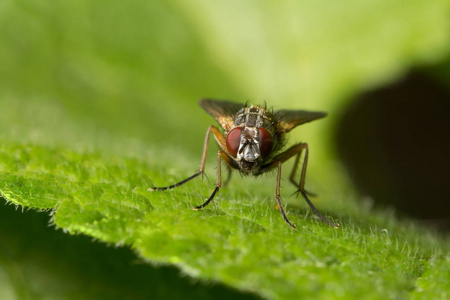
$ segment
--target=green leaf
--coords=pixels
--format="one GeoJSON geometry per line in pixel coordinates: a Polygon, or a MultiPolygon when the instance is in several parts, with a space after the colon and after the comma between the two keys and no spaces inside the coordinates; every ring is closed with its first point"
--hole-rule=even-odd
{"type": "MultiPolygon", "coordinates": [[[[199,180],[169,192],[147,192],[146,188],[155,184],[184,178],[187,174],[168,175],[173,180],[162,177],[162,164],[123,157],[110,158],[96,154],[80,154],[59,149],[49,150],[33,146],[15,145],[1,148],[2,157],[15,152],[15,157],[2,160],[1,170],[8,169],[10,174],[0,177],[0,189],[4,197],[15,203],[29,206],[31,200],[39,204],[38,208],[54,208],[53,223],[71,233],[82,233],[116,245],[130,245],[143,257],[153,262],[174,264],[193,277],[218,281],[243,290],[256,292],[267,297],[293,298],[297,295],[325,298],[342,294],[352,298],[367,295],[376,298],[388,295],[401,298],[406,296],[424,267],[445,259],[442,254],[432,253],[437,241],[430,237],[415,241],[413,235],[416,229],[358,205],[357,211],[346,210],[336,211],[341,227],[336,230],[307,214],[297,201],[288,206],[289,217],[300,228],[294,232],[283,222],[271,196],[273,189],[270,178],[261,178],[257,180],[232,180],[230,188],[224,188],[211,206],[202,211],[192,211],[192,207],[204,198],[211,186],[199,180]],[[370,282],[375,282],[379,288],[374,289],[370,282]],[[18,161],[19,156],[27,159],[18,161]]],[[[317,202],[327,208],[329,200],[317,202]]]]}
{"type": "MultiPolygon", "coordinates": [[[[160,1],[59,1],[47,2],[6,0],[0,6],[0,195],[10,203],[51,213],[52,217],[28,214],[20,216],[41,221],[20,221],[12,224],[27,224],[20,230],[11,229],[2,231],[2,241],[8,241],[8,251],[0,252],[0,296],[22,298],[69,298],[114,296],[139,298],[152,294],[159,298],[237,296],[290,299],[351,298],[355,299],[406,298],[446,298],[449,292],[446,284],[449,280],[448,241],[407,221],[400,221],[388,211],[377,211],[357,196],[345,178],[345,174],[335,162],[331,136],[335,122],[349,97],[369,87],[390,81],[412,67],[440,63],[450,54],[449,5],[448,1],[341,1],[336,3],[311,1],[262,2],[160,1]],[[255,179],[234,175],[229,185],[221,189],[214,202],[201,211],[192,211],[193,206],[203,203],[214,187],[214,145],[207,163],[208,180],[197,179],[172,191],[147,193],[148,187],[172,184],[193,174],[199,165],[205,130],[214,121],[196,105],[197,99],[207,96],[260,103],[265,101],[276,108],[327,110],[329,118],[299,127],[290,135],[290,141],[307,141],[311,148],[307,187],[321,196],[312,200],[320,211],[341,225],[339,229],[328,227],[315,217],[301,198],[289,197],[295,190],[288,182],[289,163],[284,167],[282,195],[289,217],[299,228],[292,231],[283,221],[274,201],[274,174],[255,179]],[[81,234],[109,244],[130,247],[149,264],[175,266],[202,284],[193,285],[177,276],[173,268],[145,268],[135,271],[130,265],[134,258],[126,248],[104,250],[102,245],[88,242],[85,237],[64,235],[51,229],[41,229],[39,235],[49,235],[55,248],[34,243],[33,227],[47,219],[69,234],[81,234]],[[64,247],[78,249],[100,249],[98,255],[65,253],[64,247]],[[210,281],[253,294],[239,294],[222,286],[207,287],[210,281]],[[87,267],[99,261],[102,271],[97,272],[87,267]],[[70,262],[75,274],[64,270],[63,262],[70,262]],[[81,268],[76,267],[84,256],[88,257],[81,268]],[[35,266],[27,268],[27,255],[35,266]],[[82,280],[89,273],[89,283],[82,280]]],[[[2,210],[2,221],[15,218],[17,213],[2,210]]],[[[442,72],[436,76],[447,83],[449,78],[442,72]]]]}
{"type": "Polygon", "coordinates": [[[7,299],[148,299],[150,294],[153,298],[187,299],[185,298],[208,299],[220,297],[238,299],[250,296],[230,290],[222,286],[216,286],[200,284],[179,276],[179,271],[172,267],[163,266],[150,268],[142,259],[137,258],[128,248],[108,247],[99,243],[93,243],[91,238],[84,236],[71,236],[48,228],[48,213],[36,213],[29,210],[23,213],[17,212],[13,206],[2,206],[0,210],[0,236],[2,243],[0,250],[0,299],[7,299]],[[169,288],[176,285],[176,289],[169,288]]]}

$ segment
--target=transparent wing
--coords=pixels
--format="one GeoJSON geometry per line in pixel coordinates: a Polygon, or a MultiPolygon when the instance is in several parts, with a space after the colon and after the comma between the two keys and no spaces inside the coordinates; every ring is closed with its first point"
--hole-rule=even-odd
{"type": "Polygon", "coordinates": [[[228,131],[233,123],[233,118],[236,113],[246,105],[225,100],[202,99],[199,101],[199,105],[220,124],[221,127],[228,131]]]}
{"type": "Polygon", "coordinates": [[[324,112],[300,111],[302,110],[293,111],[295,110],[279,110],[275,112],[275,115],[279,125],[284,132],[288,132],[294,128],[302,124],[318,119],[325,117],[328,114],[324,112]]]}

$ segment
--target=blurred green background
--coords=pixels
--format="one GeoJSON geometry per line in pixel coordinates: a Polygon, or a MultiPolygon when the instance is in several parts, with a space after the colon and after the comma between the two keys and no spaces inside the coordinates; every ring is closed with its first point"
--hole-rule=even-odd
{"type": "Polygon", "coordinates": [[[327,110],[329,118],[296,131],[293,138],[312,142],[314,152],[328,157],[331,151],[313,143],[324,143],[346,101],[363,90],[387,83],[403,75],[411,66],[437,64],[447,56],[449,47],[447,1],[410,1],[407,5],[385,1],[349,1],[338,3],[303,1],[288,1],[282,5],[256,1],[217,3],[202,1],[191,2],[131,1],[126,4],[118,1],[56,1],[49,3],[38,1],[3,1],[1,12],[1,29],[0,70],[3,113],[1,119],[2,137],[76,146],[113,146],[116,151],[134,151],[136,143],[148,149],[154,144],[171,148],[183,146],[183,153],[198,154],[206,127],[212,121],[196,104],[200,97],[212,97],[259,103],[266,102],[275,108],[327,110]]]}
{"type": "MultiPolygon", "coordinates": [[[[346,157],[344,161],[351,169],[352,157],[346,149],[338,155],[339,140],[335,133],[344,127],[353,132],[356,138],[345,141],[350,145],[357,137],[368,134],[362,125],[367,118],[340,127],[349,108],[358,96],[384,87],[404,78],[412,69],[420,69],[420,74],[448,90],[450,79],[448,60],[450,53],[450,5],[448,1],[321,1],[286,1],[279,3],[264,1],[60,1],[17,1],[3,0],[0,4],[0,142],[32,144],[48,147],[58,146],[78,150],[97,151],[157,160],[161,158],[181,167],[194,169],[199,163],[203,140],[207,127],[214,121],[196,105],[199,98],[208,97],[234,100],[238,102],[266,103],[276,109],[299,109],[328,111],[328,118],[298,128],[291,134],[290,142],[304,141],[310,144],[310,175],[317,186],[329,190],[347,188],[347,173],[339,158],[346,157]]],[[[376,151],[360,160],[380,160],[376,151]]],[[[419,107],[429,100],[420,98],[413,104],[405,104],[419,107]]],[[[445,112],[448,107],[441,101],[437,109],[445,112]]],[[[445,135],[448,122],[439,127],[445,135]]],[[[363,193],[371,190],[360,183],[363,193]]],[[[178,278],[174,271],[171,277],[178,278]]],[[[382,171],[375,175],[384,176],[382,171]]]]}

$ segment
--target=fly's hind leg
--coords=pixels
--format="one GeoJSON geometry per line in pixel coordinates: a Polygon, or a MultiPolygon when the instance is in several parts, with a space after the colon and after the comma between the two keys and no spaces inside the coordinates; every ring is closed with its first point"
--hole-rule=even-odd
{"type": "Polygon", "coordinates": [[[307,195],[314,196],[316,195],[307,192],[304,187],[305,186],[305,182],[307,166],[309,153],[309,149],[307,143],[301,143],[295,146],[298,146],[298,151],[290,177],[290,181],[298,188],[298,193],[301,193],[303,197],[315,214],[323,221],[331,226],[336,227],[336,225],[331,222],[321,214],[309,199],[307,195]],[[296,173],[296,171],[300,162],[300,157],[303,150],[305,150],[305,154],[298,184],[296,183],[294,178],[296,173]]]}
{"type": "Polygon", "coordinates": [[[224,183],[223,182],[223,186],[227,186],[231,179],[232,174],[232,170],[230,166],[228,164],[227,167],[227,177],[224,183]]]}
{"type": "Polygon", "coordinates": [[[304,189],[305,180],[306,172],[306,168],[308,157],[308,146],[305,142],[299,145],[304,145],[296,155],[292,170],[289,179],[292,184],[297,187],[297,192],[295,193],[299,194],[302,189],[308,196],[315,197],[317,196],[317,194],[309,192],[304,189]],[[301,153],[302,155],[303,149],[306,149],[305,154],[304,162],[302,170],[301,178],[299,183],[296,182],[295,177],[300,161],[301,153]],[[303,184],[303,186],[300,185],[303,184]]]}

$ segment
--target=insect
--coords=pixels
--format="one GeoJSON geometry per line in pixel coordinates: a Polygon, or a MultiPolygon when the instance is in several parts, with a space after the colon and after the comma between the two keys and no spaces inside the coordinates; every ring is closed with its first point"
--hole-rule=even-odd
{"type": "Polygon", "coordinates": [[[200,210],[209,204],[222,186],[221,175],[221,161],[225,161],[228,171],[229,179],[232,169],[236,169],[244,175],[258,176],[269,171],[277,170],[277,177],[275,191],[275,197],[284,221],[292,228],[296,229],[295,225],[288,219],[281,203],[280,192],[281,170],[284,162],[295,156],[295,162],[289,178],[297,189],[297,193],[301,194],[316,215],[323,221],[331,226],[335,226],[319,212],[309,199],[307,195],[313,195],[304,190],[309,151],[307,143],[297,143],[286,150],[282,151],[286,141],[285,136],[289,131],[302,124],[325,117],[327,114],[323,112],[313,112],[297,110],[283,110],[273,111],[261,106],[255,105],[250,106],[222,100],[203,99],[199,101],[199,105],[218,122],[223,131],[212,125],[208,128],[204,143],[200,166],[198,172],[187,178],[170,186],[149,188],[149,191],[161,191],[175,188],[184,184],[204,173],[210,134],[212,133],[219,147],[217,155],[217,175],[215,189],[208,199],[201,205],[194,207],[194,210],[200,210]],[[300,161],[300,157],[303,151],[305,153],[299,181],[294,180],[300,161]]]}

